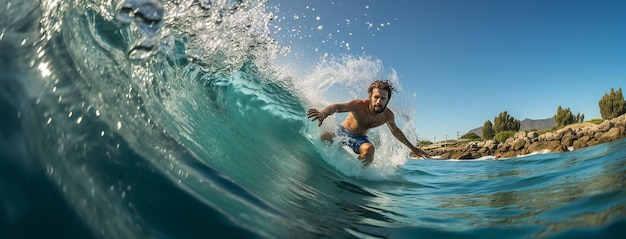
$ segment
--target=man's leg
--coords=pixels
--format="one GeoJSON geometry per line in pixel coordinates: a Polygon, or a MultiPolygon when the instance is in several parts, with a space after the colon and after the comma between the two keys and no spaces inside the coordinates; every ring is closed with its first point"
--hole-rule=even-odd
{"type": "Polygon", "coordinates": [[[368,142],[369,143],[364,143],[359,147],[360,153],[359,157],[358,157],[363,163],[364,167],[370,166],[368,165],[372,163],[372,160],[373,162],[375,148],[374,145],[368,142]]]}

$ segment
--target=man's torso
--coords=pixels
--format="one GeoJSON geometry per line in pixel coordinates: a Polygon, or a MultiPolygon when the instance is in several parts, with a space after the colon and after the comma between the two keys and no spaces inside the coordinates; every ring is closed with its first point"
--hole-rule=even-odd
{"type": "Polygon", "coordinates": [[[351,133],[357,135],[366,135],[369,129],[374,128],[386,123],[390,120],[390,114],[392,113],[388,108],[381,113],[374,113],[369,107],[369,101],[363,100],[359,105],[356,110],[349,112],[347,118],[340,124],[351,133]]]}

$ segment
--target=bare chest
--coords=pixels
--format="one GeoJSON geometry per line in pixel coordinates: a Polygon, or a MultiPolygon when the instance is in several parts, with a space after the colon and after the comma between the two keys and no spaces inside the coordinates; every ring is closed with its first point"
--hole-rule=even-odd
{"type": "Polygon", "coordinates": [[[350,113],[348,117],[349,119],[350,117],[353,122],[353,126],[362,130],[366,130],[377,127],[387,122],[386,117],[384,117],[384,114],[368,114],[350,113]]]}

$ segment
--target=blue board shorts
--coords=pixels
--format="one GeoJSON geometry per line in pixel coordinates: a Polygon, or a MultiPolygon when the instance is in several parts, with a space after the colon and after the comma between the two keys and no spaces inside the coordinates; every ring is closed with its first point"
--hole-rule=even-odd
{"type": "Polygon", "coordinates": [[[337,138],[342,145],[346,145],[352,148],[352,149],[356,154],[360,154],[360,146],[365,143],[370,143],[367,136],[357,135],[355,135],[347,131],[343,126],[339,125],[336,133],[337,138]]]}

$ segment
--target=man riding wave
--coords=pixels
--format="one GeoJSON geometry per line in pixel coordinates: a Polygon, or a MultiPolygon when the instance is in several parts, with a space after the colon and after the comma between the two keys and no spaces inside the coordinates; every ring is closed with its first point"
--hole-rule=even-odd
{"type": "Polygon", "coordinates": [[[348,112],[348,116],[338,127],[337,131],[334,133],[326,131],[320,136],[324,140],[332,143],[334,138],[337,136],[341,144],[351,147],[366,168],[373,161],[375,149],[374,145],[369,141],[366,135],[369,129],[377,127],[386,123],[393,136],[399,141],[405,145],[415,154],[422,157],[430,157],[426,152],[412,145],[395,123],[394,114],[391,110],[386,107],[391,97],[392,93],[395,89],[389,81],[376,80],[368,88],[369,98],[352,100],[344,103],[331,104],[320,111],[316,109],[309,109],[307,113],[307,117],[319,121],[318,127],[321,126],[325,118],[335,113],[341,113],[348,112]]]}

